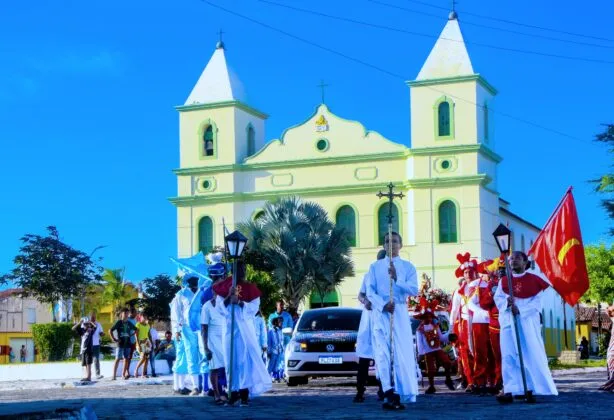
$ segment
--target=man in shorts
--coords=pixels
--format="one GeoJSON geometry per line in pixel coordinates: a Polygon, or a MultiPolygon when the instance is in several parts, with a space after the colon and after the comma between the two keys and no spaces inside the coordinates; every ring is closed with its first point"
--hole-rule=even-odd
{"type": "Polygon", "coordinates": [[[109,335],[114,342],[117,343],[116,355],[113,370],[112,380],[116,380],[116,375],[118,366],[120,360],[124,360],[123,364],[122,375],[124,379],[129,379],[129,368],[131,352],[131,339],[135,334],[136,328],[128,319],[129,309],[123,308],[120,313],[120,320],[117,321],[109,331],[109,335]]]}

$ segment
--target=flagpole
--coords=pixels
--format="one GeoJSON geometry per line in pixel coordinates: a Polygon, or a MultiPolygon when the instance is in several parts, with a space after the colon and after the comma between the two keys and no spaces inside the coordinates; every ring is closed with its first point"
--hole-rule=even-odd
{"type": "MultiPolygon", "coordinates": [[[[235,305],[230,302],[231,314],[230,343],[230,350],[228,372],[228,388],[230,392],[230,397],[232,400],[233,384],[232,380],[233,376],[234,349],[235,311],[235,305]]],[[[236,286],[236,257],[233,261],[232,284],[232,291],[236,286]]],[[[228,252],[227,247],[226,241],[224,241],[224,260],[226,266],[228,261],[227,252],[228,252]]],[[[223,223],[224,239],[227,235],[227,231],[224,218],[222,218],[223,223]]]]}

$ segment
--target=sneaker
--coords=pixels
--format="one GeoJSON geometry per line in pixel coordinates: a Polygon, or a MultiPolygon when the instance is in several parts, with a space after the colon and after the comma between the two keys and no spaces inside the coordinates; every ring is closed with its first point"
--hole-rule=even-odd
{"type": "Polygon", "coordinates": [[[425,394],[432,394],[436,393],[436,388],[433,386],[429,386],[425,392],[425,394]]]}
{"type": "Polygon", "coordinates": [[[455,390],[455,388],[453,382],[451,378],[449,378],[445,380],[445,384],[449,390],[455,390]]]}

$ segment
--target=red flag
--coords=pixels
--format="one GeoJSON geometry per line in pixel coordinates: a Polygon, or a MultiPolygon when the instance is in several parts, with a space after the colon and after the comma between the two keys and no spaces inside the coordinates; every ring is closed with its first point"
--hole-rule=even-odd
{"type": "Polygon", "coordinates": [[[589,287],[589,282],[581,233],[574,199],[570,187],[561,202],[541,232],[529,251],[529,255],[533,255],[536,262],[542,271],[550,281],[555,289],[569,305],[574,306],[589,287]]]}

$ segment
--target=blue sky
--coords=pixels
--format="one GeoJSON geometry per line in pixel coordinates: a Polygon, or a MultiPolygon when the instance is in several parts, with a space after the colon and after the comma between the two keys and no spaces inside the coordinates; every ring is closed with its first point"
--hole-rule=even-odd
{"type": "MultiPolygon", "coordinates": [[[[228,59],[248,91],[249,104],[271,115],[266,125],[266,138],[277,138],[285,128],[304,120],[319,102],[320,92],[316,86],[322,78],[329,84],[326,103],[337,115],[355,120],[397,142],[409,144],[409,93],[403,81],[289,38],[195,0],[149,0],[90,2],[67,0],[59,2],[26,0],[2,3],[0,11],[0,87],[0,193],[3,199],[0,227],[0,274],[10,270],[23,233],[44,233],[45,226],[56,225],[66,242],[88,253],[98,245],[108,246],[97,252],[107,267],[126,267],[127,277],[132,281],[174,270],[168,258],[176,253],[176,213],[167,198],[176,194],[176,180],[171,170],[178,166],[178,116],[173,107],[183,103],[213,52],[219,29],[223,27],[228,59]]],[[[500,115],[496,116],[496,151],[506,158],[499,168],[499,190],[515,212],[541,227],[569,186],[573,184],[585,243],[607,240],[608,222],[588,181],[607,170],[612,161],[605,148],[591,141],[602,123],[614,122],[612,64],[567,60],[482,47],[474,43],[609,61],[614,61],[614,42],[532,30],[462,14],[471,12],[614,40],[614,2],[594,1],[589,8],[573,2],[519,0],[512,2],[465,0],[458,5],[460,21],[474,68],[499,90],[498,111],[568,134],[572,139],[500,115]],[[469,25],[470,22],[605,46],[601,47],[558,42],[469,25]]],[[[365,27],[289,10],[254,0],[210,0],[245,15],[413,80],[447,20],[447,12],[405,0],[380,0],[438,16],[434,17],[392,9],[366,0],[301,2],[286,0],[271,0],[317,11],[426,34],[417,36],[365,27]]],[[[450,1],[422,0],[433,5],[448,6],[450,1]]]]}

